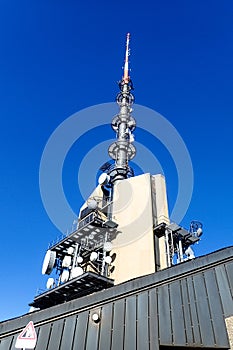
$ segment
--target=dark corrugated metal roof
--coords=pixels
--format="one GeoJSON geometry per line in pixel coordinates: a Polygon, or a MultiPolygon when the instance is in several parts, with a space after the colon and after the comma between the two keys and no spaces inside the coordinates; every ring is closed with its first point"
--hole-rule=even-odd
{"type": "Polygon", "coordinates": [[[36,349],[42,350],[63,349],[117,350],[126,349],[157,349],[161,346],[188,346],[216,348],[228,348],[229,344],[225,324],[225,317],[233,316],[233,246],[153,274],[132,280],[106,290],[47,309],[23,316],[0,324],[0,350],[9,350],[14,349],[15,341],[20,332],[31,319],[34,323],[38,337],[36,349]],[[93,312],[99,313],[101,319],[99,323],[92,322],[91,316],[93,312]]]}

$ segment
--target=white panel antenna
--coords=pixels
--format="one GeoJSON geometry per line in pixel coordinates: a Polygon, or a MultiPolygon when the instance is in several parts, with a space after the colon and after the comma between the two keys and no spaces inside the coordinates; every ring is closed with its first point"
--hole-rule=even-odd
{"type": "Polygon", "coordinates": [[[54,287],[55,283],[54,278],[48,278],[46,285],[47,290],[48,289],[52,289],[54,287]]]}
{"type": "Polygon", "coordinates": [[[96,252],[92,252],[90,256],[90,261],[92,262],[96,261],[98,257],[98,253],[96,252]]]}
{"type": "Polygon", "coordinates": [[[69,277],[69,271],[67,270],[63,270],[63,271],[60,278],[61,282],[64,283],[68,281],[69,277]]]}

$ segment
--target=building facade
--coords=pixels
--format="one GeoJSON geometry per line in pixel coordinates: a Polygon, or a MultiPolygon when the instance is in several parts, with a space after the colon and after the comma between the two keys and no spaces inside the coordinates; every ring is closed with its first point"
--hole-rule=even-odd
{"type": "Polygon", "coordinates": [[[36,350],[75,350],[132,350],[180,348],[205,348],[232,349],[233,291],[233,246],[210,254],[145,276],[133,279],[108,289],[43,310],[27,314],[21,317],[0,323],[0,350],[14,350],[17,337],[29,321],[33,321],[37,335],[36,350]],[[96,323],[93,319],[93,314],[97,314],[99,318],[96,323]]]}

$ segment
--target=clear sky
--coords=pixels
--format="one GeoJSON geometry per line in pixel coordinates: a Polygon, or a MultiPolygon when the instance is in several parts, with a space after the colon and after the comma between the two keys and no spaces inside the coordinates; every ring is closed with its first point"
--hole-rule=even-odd
{"type": "MultiPolygon", "coordinates": [[[[170,0],[120,1],[34,0],[2,0],[0,6],[0,53],[1,179],[0,185],[1,201],[1,256],[0,320],[18,316],[28,311],[28,303],[34,299],[37,288],[45,288],[46,279],[41,274],[41,265],[49,242],[59,235],[59,231],[50,220],[43,206],[39,185],[39,170],[42,153],[47,141],[54,130],[68,117],[84,108],[114,101],[118,88],[116,81],[121,79],[126,32],[131,32],[131,76],[134,81],[136,102],[160,113],[175,127],[185,143],[191,157],[194,174],[194,189],[191,203],[181,224],[188,228],[191,220],[197,219],[204,223],[204,233],[201,243],[195,247],[196,255],[202,255],[232,244],[233,174],[232,152],[233,146],[233,104],[232,100],[233,82],[233,0],[170,0]]],[[[63,185],[67,199],[74,212],[78,211],[83,202],[78,187],[77,176],[80,163],[92,146],[115,137],[110,126],[93,130],[73,146],[67,156],[63,171],[63,185]]],[[[166,176],[170,209],[174,204],[177,192],[177,174],[170,155],[161,143],[151,138],[140,128],[135,134],[137,140],[152,152],[161,165],[166,176]]],[[[86,172],[86,183],[95,181],[96,173],[86,172]]],[[[109,124],[114,115],[109,114],[109,124]]],[[[79,123],[85,126],[85,118],[79,123]]],[[[140,153],[138,163],[140,168],[140,153]]]]}

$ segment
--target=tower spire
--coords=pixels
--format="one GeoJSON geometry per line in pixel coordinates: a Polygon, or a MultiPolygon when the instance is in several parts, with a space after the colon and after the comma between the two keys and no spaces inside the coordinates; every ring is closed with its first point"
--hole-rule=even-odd
{"type": "Polygon", "coordinates": [[[128,84],[130,79],[129,74],[129,58],[130,52],[129,45],[130,37],[130,33],[127,34],[126,45],[125,59],[124,68],[124,72],[123,79],[124,83],[128,84]]]}
{"type": "Polygon", "coordinates": [[[132,109],[132,105],[134,102],[134,97],[131,91],[133,88],[132,82],[129,75],[129,55],[130,49],[129,47],[130,35],[128,32],[126,39],[126,49],[125,54],[124,73],[122,79],[119,83],[120,92],[117,94],[116,101],[119,107],[119,113],[113,118],[111,126],[116,133],[117,141],[111,144],[108,151],[110,157],[115,160],[115,163],[108,172],[111,178],[111,182],[114,184],[115,181],[125,179],[133,175],[133,171],[128,164],[129,160],[133,159],[136,153],[136,148],[132,143],[134,140],[132,133],[136,126],[135,119],[131,116],[132,109]]]}

